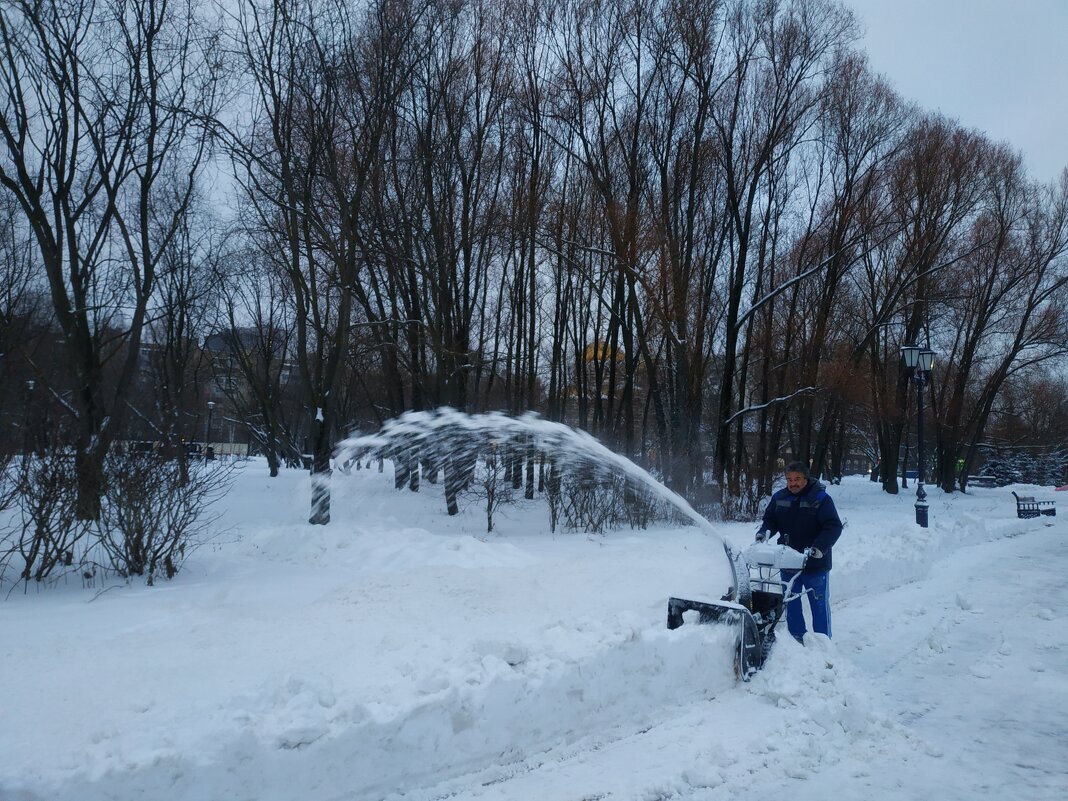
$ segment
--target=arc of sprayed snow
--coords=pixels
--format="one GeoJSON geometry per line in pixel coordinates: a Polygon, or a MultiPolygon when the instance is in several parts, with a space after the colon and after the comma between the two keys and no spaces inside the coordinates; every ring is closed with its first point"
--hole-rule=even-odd
{"type": "Polygon", "coordinates": [[[735,555],[724,537],[680,495],[664,485],[628,458],[609,449],[587,432],[576,430],[561,423],[545,420],[533,412],[515,417],[499,412],[465,414],[447,406],[433,411],[409,412],[386,422],[377,433],[348,438],[337,445],[336,458],[343,461],[390,449],[400,444],[409,447],[456,433],[489,436],[503,440],[510,437],[529,436],[543,449],[555,449],[554,456],[588,460],[614,469],[632,479],[672,506],[722,545],[730,567],[732,578],[731,595],[737,597],[738,577],[735,555]]]}

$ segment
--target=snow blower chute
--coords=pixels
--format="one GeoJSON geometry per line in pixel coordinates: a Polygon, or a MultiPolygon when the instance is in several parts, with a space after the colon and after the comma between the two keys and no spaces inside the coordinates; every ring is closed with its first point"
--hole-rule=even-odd
{"type": "Polygon", "coordinates": [[[705,600],[669,598],[667,624],[668,629],[680,628],[688,619],[700,623],[712,623],[737,627],[735,662],[736,673],[744,681],[763,666],[774,641],[774,628],[785,612],[785,603],[797,596],[791,593],[793,581],[783,590],[781,570],[802,571],[808,556],[783,544],[756,542],[737,555],[724,543],[724,548],[732,568],[733,584],[719,600],[705,600]]]}

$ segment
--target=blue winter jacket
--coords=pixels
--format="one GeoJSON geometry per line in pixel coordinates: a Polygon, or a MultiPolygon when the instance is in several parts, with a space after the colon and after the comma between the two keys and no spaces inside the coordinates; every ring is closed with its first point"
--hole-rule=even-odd
{"type": "Polygon", "coordinates": [[[831,549],[842,533],[842,524],[833,501],[827,493],[824,485],[811,478],[804,490],[795,496],[785,487],[775,493],[769,502],[763,517],[763,528],[773,534],[780,533],[780,541],[801,552],[812,546],[822,552],[821,559],[811,559],[806,563],[805,572],[830,571],[832,562],[831,549]]]}

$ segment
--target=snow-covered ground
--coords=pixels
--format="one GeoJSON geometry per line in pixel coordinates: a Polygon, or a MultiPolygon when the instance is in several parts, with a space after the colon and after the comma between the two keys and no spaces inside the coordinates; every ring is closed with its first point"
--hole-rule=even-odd
{"type": "MultiPolygon", "coordinates": [[[[977,489],[967,496],[931,492],[931,528],[913,524],[912,490],[893,498],[862,477],[830,489],[847,524],[831,572],[835,640],[779,641],[767,668],[746,685],[733,679],[728,631],[708,626],[664,627],[669,595],[720,595],[730,579],[716,538],[695,528],[614,531],[602,536],[550,532],[542,503],[499,511],[496,532],[487,536],[478,508],[447,518],[439,488],[427,485],[417,494],[394,491],[389,470],[334,474],[333,524],[307,526],[308,477],[293,470],[272,481],[261,462],[251,461],[238,476],[215,541],[195,551],[176,580],[160,584],[18,591],[0,602],[0,794],[2,801],[92,801],[100,799],[307,801],[473,799],[625,800],[770,798],[815,799],[1068,799],[1068,546],[1064,517],[1017,520],[1010,490],[977,489]]],[[[728,523],[717,528],[737,546],[750,541],[754,526],[728,523]]],[[[1048,489],[1028,487],[1038,498],[1065,498],[1048,489]]]]}

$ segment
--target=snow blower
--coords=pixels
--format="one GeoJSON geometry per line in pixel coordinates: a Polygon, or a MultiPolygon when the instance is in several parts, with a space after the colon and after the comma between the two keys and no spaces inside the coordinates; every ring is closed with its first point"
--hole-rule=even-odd
{"type": "Polygon", "coordinates": [[[808,556],[783,544],[756,542],[736,556],[725,543],[724,547],[731,564],[734,583],[719,600],[704,600],[669,598],[667,624],[668,629],[680,628],[688,619],[695,622],[733,626],[737,628],[735,659],[735,673],[745,682],[764,665],[774,641],[774,629],[785,612],[785,604],[798,596],[792,593],[793,580],[784,589],[781,577],[781,570],[802,571],[808,556]]]}

